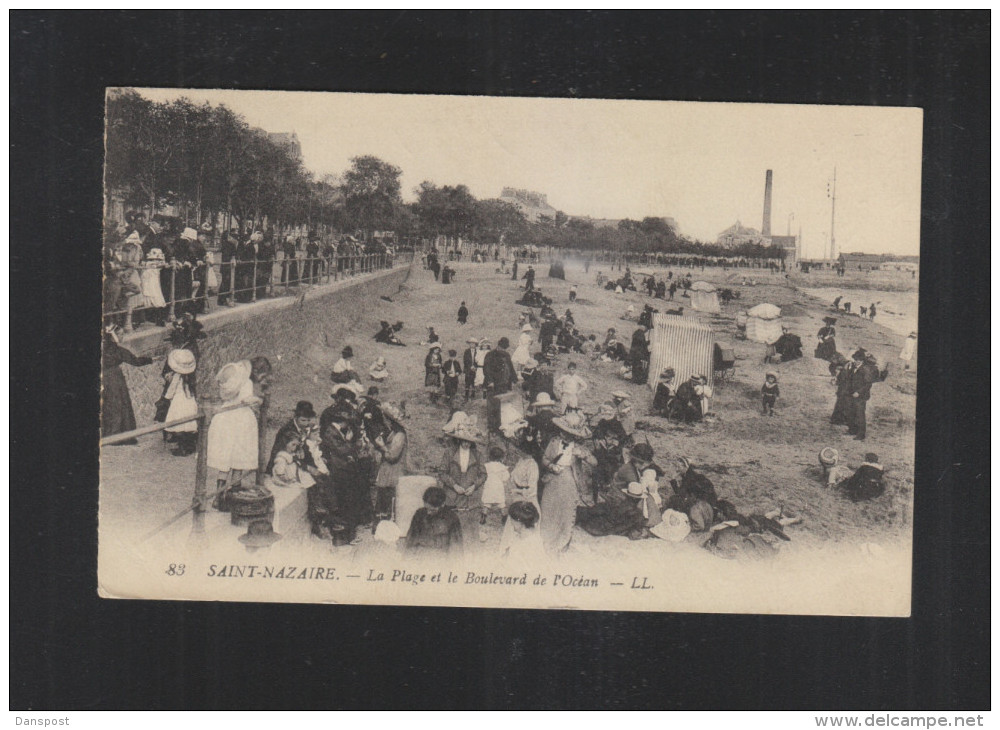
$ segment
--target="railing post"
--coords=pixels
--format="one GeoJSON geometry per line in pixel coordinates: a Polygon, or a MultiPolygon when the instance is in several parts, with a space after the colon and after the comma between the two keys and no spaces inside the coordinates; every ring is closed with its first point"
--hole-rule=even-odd
{"type": "Polygon", "coordinates": [[[256,303],[257,297],[257,283],[256,279],[257,269],[257,260],[256,257],[253,261],[252,279],[251,283],[252,287],[252,292],[251,301],[256,303]]]}
{"type": "Polygon", "coordinates": [[[176,268],[171,265],[170,295],[170,302],[168,320],[172,322],[176,319],[175,308],[175,290],[176,268]]]}
{"type": "Polygon", "coordinates": [[[194,497],[194,513],[203,513],[207,508],[207,450],[209,419],[203,412],[198,420],[196,470],[194,497]]]}
{"type": "Polygon", "coordinates": [[[237,261],[235,255],[231,259],[229,274],[230,280],[230,288],[226,302],[227,306],[235,306],[236,302],[235,296],[236,284],[236,263],[237,261]]]}
{"type": "Polygon", "coordinates": [[[269,459],[269,452],[267,448],[267,417],[269,408],[270,394],[268,390],[264,390],[262,394],[262,400],[259,407],[258,416],[258,466],[256,476],[256,484],[263,487],[266,466],[269,459]]]}

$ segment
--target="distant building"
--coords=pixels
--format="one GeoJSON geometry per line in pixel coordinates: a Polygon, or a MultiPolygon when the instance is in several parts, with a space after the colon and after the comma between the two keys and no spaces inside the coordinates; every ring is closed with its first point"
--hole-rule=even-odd
{"type": "Polygon", "coordinates": [[[785,253],[784,260],[787,266],[794,264],[798,259],[798,236],[784,236],[772,235],[770,238],[770,245],[777,246],[783,249],[785,253]]]}
{"type": "Polygon", "coordinates": [[[737,220],[735,224],[721,232],[717,238],[716,243],[721,246],[728,247],[734,247],[748,243],[756,245],[768,245],[768,240],[758,230],[750,227],[743,226],[741,221],[737,220]]]}
{"type": "Polygon", "coordinates": [[[864,271],[880,269],[883,263],[891,257],[879,254],[856,253],[841,253],[837,260],[846,270],[853,271],[864,271]]]}
{"type": "Polygon", "coordinates": [[[254,132],[265,137],[277,146],[285,149],[295,158],[301,160],[302,156],[300,142],[295,132],[269,132],[260,128],[253,128],[254,132]]]}
{"type": "Polygon", "coordinates": [[[508,187],[504,187],[500,196],[500,200],[512,204],[518,208],[529,222],[536,222],[543,216],[555,219],[556,209],[549,205],[545,194],[527,190],[508,187]]]}

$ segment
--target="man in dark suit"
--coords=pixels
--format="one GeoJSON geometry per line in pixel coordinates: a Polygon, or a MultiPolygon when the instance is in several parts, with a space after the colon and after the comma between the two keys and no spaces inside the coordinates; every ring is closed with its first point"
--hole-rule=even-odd
{"type": "Polygon", "coordinates": [[[484,385],[489,395],[487,403],[487,427],[492,430],[499,430],[501,422],[500,418],[501,412],[500,395],[510,392],[514,383],[517,382],[517,375],[508,352],[509,344],[508,338],[502,337],[498,342],[497,349],[489,351],[484,360],[484,385]]]}
{"type": "Polygon", "coordinates": [[[468,348],[463,352],[462,369],[465,375],[465,399],[467,402],[474,393],[475,385],[475,377],[476,373],[475,354],[478,344],[477,338],[470,338],[467,340],[468,348]]]}
{"type": "Polygon", "coordinates": [[[854,435],[856,440],[863,441],[866,437],[866,408],[870,395],[872,384],[878,377],[878,369],[866,360],[866,350],[860,349],[852,355],[854,363],[851,373],[848,425],[848,434],[854,435]]]}

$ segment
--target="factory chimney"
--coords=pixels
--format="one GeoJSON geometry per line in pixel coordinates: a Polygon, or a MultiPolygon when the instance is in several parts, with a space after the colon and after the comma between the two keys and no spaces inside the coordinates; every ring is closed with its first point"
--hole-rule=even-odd
{"type": "Polygon", "coordinates": [[[762,229],[762,236],[770,238],[771,234],[771,212],[772,190],[772,170],[766,170],[766,176],[764,198],[764,203],[762,229]]]}

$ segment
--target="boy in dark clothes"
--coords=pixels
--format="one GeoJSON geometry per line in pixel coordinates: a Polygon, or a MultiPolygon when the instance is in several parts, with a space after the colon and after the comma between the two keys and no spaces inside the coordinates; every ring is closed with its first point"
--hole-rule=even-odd
{"type": "Polygon", "coordinates": [[[467,323],[469,312],[467,307],[465,301],[462,301],[460,306],[458,310],[457,317],[459,323],[463,325],[467,323]]]}
{"type": "Polygon", "coordinates": [[[456,358],[457,354],[457,350],[451,349],[448,352],[448,359],[443,363],[442,370],[444,378],[444,392],[446,399],[450,399],[456,396],[459,384],[459,377],[463,372],[461,364],[456,358]]]}
{"type": "Polygon", "coordinates": [[[453,509],[444,506],[446,494],[443,488],[430,486],[423,495],[423,507],[417,510],[412,519],[406,539],[406,551],[412,553],[429,553],[436,552],[444,554],[461,551],[463,546],[462,530],[459,518],[453,509]]]}
{"type": "Polygon", "coordinates": [[[776,373],[772,372],[768,372],[765,378],[765,382],[761,390],[762,395],[763,411],[765,415],[773,416],[775,403],[780,394],[776,373]]]}

